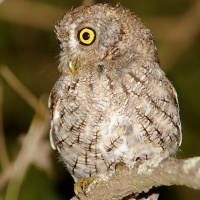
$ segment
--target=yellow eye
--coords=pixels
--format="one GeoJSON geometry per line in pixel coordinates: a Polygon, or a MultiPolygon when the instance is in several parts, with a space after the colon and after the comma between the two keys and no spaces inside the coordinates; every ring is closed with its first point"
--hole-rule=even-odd
{"type": "Polygon", "coordinates": [[[95,31],[90,28],[86,28],[82,29],[79,33],[79,37],[78,35],[80,43],[84,45],[88,45],[92,44],[95,40],[96,35],[95,31]]]}

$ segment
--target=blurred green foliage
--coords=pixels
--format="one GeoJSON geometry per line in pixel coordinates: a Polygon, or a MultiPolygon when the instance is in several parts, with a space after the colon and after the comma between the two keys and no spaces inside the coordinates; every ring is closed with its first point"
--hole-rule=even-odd
{"type": "MultiPolygon", "coordinates": [[[[187,14],[197,1],[193,0],[170,0],[166,1],[154,0],[124,0],[120,3],[137,13],[145,24],[154,34],[158,49],[162,66],[167,75],[174,85],[177,90],[180,105],[183,135],[183,141],[180,152],[176,155],[180,158],[196,156],[200,156],[200,147],[199,143],[200,139],[200,82],[200,26],[197,27],[198,31],[186,48],[175,59],[170,53],[169,55],[162,51],[165,47],[170,47],[166,52],[172,51],[172,46],[168,46],[167,36],[160,27],[165,27],[165,24],[156,23],[156,20],[166,19],[174,22],[187,14]]],[[[57,67],[58,63],[59,45],[57,40],[53,31],[53,27],[56,22],[61,19],[62,15],[72,7],[81,5],[83,1],[77,0],[72,1],[66,0],[26,0],[39,5],[49,5],[60,11],[56,17],[52,17],[50,13],[46,13],[46,17],[50,18],[51,23],[48,28],[42,28],[38,25],[26,24],[28,22],[20,23],[1,14],[1,6],[5,8],[7,3],[14,1],[8,0],[0,4],[0,64],[7,65],[20,80],[23,83],[38,97],[45,93],[49,93],[58,76],[57,67]]],[[[20,200],[32,199],[43,200],[57,200],[70,199],[73,195],[73,180],[64,168],[62,163],[57,160],[57,153],[52,150],[51,155],[53,166],[51,172],[47,173],[34,165],[30,166],[22,186],[19,196],[20,200]]],[[[14,161],[20,149],[19,136],[26,133],[30,125],[34,112],[26,102],[2,79],[4,90],[3,118],[6,143],[10,160],[14,161]]],[[[200,199],[200,192],[189,189],[185,187],[165,187],[162,191],[160,200],[172,199],[176,200],[191,199],[196,200],[200,199]]],[[[6,185],[0,192],[0,199],[4,199],[6,189],[6,185]]],[[[180,36],[189,30],[186,26],[183,32],[179,32],[180,36]]],[[[170,23],[166,22],[167,30],[170,30],[170,23]]],[[[31,16],[27,16],[27,19],[34,18],[37,13],[31,16]]],[[[115,4],[121,0],[114,1],[107,1],[115,4]]],[[[0,165],[0,173],[3,171],[0,165]]],[[[99,3],[104,1],[95,1],[99,3]]],[[[15,11],[13,9],[10,14],[15,11]]],[[[20,0],[15,1],[20,3],[20,0]]],[[[175,50],[177,45],[174,45],[175,50]]]]}

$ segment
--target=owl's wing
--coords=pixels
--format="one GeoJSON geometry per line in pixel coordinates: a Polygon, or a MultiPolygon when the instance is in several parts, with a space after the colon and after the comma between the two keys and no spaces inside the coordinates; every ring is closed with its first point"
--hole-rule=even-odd
{"type": "MultiPolygon", "coordinates": [[[[172,92],[171,93],[172,96],[174,100],[174,102],[179,110],[178,96],[176,91],[171,82],[167,79],[166,80],[168,83],[172,92]]],[[[181,122],[179,118],[179,123],[178,121],[177,126],[179,130],[178,141],[177,142],[179,146],[181,145],[182,141],[182,135],[181,126],[181,122]]]]}
{"type": "Polygon", "coordinates": [[[58,103],[58,99],[56,93],[56,91],[54,90],[52,90],[51,95],[50,93],[48,105],[50,110],[50,118],[51,124],[50,133],[49,137],[50,135],[50,142],[53,149],[55,150],[57,149],[56,140],[55,133],[54,118],[56,117],[54,117],[57,111],[56,108],[58,106],[56,106],[58,103]]]}

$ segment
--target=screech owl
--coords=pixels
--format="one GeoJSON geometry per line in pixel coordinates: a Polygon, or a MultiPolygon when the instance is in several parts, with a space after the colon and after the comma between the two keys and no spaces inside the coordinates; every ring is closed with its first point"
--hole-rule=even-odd
{"type": "Polygon", "coordinates": [[[133,166],[138,159],[145,160],[174,156],[181,142],[181,125],[179,115],[179,106],[175,89],[167,78],[161,68],[153,36],[149,29],[146,28],[136,14],[118,4],[114,6],[107,4],[98,4],[91,6],[81,6],[71,10],[65,14],[59,25],[56,26],[56,33],[59,40],[61,49],[59,69],[60,75],[51,92],[49,102],[49,106],[51,114],[51,120],[50,141],[53,149],[58,150],[67,168],[76,182],[83,177],[90,177],[105,173],[115,169],[115,165],[120,162],[124,163],[129,167],[133,166]]]}

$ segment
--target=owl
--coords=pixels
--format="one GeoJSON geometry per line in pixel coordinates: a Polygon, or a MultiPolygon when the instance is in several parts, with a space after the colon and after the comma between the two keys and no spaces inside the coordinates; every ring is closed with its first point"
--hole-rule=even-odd
{"type": "Polygon", "coordinates": [[[57,149],[68,170],[76,183],[82,178],[94,177],[108,172],[114,170],[117,164],[122,162],[129,168],[133,167],[138,160],[146,161],[146,160],[170,157],[175,155],[178,148],[181,143],[181,126],[179,114],[179,106],[176,91],[161,69],[157,51],[152,33],[143,24],[135,13],[118,4],[113,6],[107,3],[88,6],[82,6],[72,9],[66,13],[58,25],[56,25],[56,34],[59,41],[61,50],[60,55],[60,63],[58,67],[60,75],[51,92],[49,100],[50,116],[51,121],[50,138],[51,145],[53,149],[57,149]]]}

